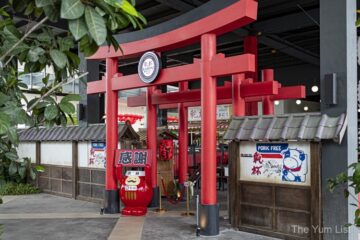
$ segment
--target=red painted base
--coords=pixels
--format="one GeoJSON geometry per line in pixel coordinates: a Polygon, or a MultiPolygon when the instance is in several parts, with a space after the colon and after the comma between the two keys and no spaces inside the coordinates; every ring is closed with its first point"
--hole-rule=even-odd
{"type": "Polygon", "coordinates": [[[145,207],[126,207],[122,209],[121,213],[122,215],[131,216],[142,216],[146,214],[147,212],[147,208],[145,207]]]}

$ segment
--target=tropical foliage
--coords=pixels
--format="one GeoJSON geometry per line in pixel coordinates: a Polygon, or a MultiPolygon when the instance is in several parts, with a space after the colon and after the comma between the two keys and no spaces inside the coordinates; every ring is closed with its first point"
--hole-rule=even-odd
{"type": "MultiPolygon", "coordinates": [[[[345,199],[346,198],[352,198],[353,202],[359,203],[358,202],[358,197],[357,197],[360,192],[360,163],[354,163],[349,166],[349,175],[347,172],[343,172],[339,174],[334,178],[328,179],[328,187],[331,193],[332,192],[333,192],[337,189],[341,188],[344,194],[345,199]],[[350,187],[351,191],[348,191],[350,187]]],[[[356,209],[354,213],[354,220],[353,224],[358,227],[360,227],[360,210],[358,204],[353,203],[355,204],[352,204],[356,209]]]]}
{"type": "Polygon", "coordinates": [[[146,22],[143,16],[134,9],[135,1],[117,0],[9,0],[7,5],[0,8],[0,184],[9,181],[21,182],[29,176],[34,178],[41,169],[31,167],[29,159],[19,159],[16,149],[19,141],[17,127],[20,123],[32,127],[61,125],[65,126],[68,118],[73,121],[72,117],[75,112],[75,107],[72,102],[80,100],[78,95],[68,95],[58,102],[55,95],[61,91],[63,86],[83,77],[87,74],[79,71],[80,60],[76,51],[75,47],[86,56],[92,55],[103,44],[118,50],[119,46],[114,37],[116,33],[130,25],[136,28],[141,28],[146,22]],[[22,92],[29,87],[19,79],[24,74],[42,71],[47,68],[52,68],[54,73],[54,79],[50,79],[50,75],[46,74],[42,80],[43,86],[35,92],[39,96],[29,101],[22,92]],[[50,26],[54,22],[59,22],[68,26],[68,33],[57,34],[50,26]],[[14,21],[14,15],[26,16],[28,23],[24,28],[18,28],[14,21]],[[24,65],[24,72],[18,72],[18,64],[24,65]]]}
{"type": "Polygon", "coordinates": [[[19,184],[11,183],[11,182],[3,185],[0,189],[0,195],[6,196],[7,195],[17,195],[32,194],[36,194],[41,192],[40,189],[30,184],[25,184],[21,183],[19,184]]]}

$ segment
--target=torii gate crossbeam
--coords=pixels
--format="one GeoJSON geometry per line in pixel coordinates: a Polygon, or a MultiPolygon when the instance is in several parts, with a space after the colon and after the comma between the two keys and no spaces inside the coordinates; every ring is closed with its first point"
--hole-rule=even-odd
{"type": "MultiPolygon", "coordinates": [[[[276,81],[269,81],[265,82],[258,82],[251,84],[249,83],[241,84],[239,92],[241,98],[243,98],[245,102],[260,102],[263,100],[263,96],[269,95],[269,99],[272,101],[290,99],[300,99],[305,97],[305,86],[291,86],[283,87],[276,81]]],[[[198,88],[197,90],[179,91],[180,92],[163,93],[155,92],[152,96],[152,103],[160,106],[160,109],[167,109],[176,108],[178,103],[185,103],[184,107],[200,106],[201,104],[200,100],[201,92],[198,88]]],[[[217,105],[222,104],[231,104],[233,95],[233,87],[229,85],[227,86],[217,87],[217,105]]],[[[146,99],[144,95],[139,96],[133,96],[127,98],[127,107],[135,107],[146,106],[146,99]]]]}

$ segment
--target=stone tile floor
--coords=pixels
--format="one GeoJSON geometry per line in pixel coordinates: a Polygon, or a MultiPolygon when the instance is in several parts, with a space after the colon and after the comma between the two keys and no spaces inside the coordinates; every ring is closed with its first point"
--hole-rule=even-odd
{"type": "Polygon", "coordinates": [[[275,240],[275,238],[271,238],[253,234],[242,232],[236,230],[231,228],[228,223],[224,220],[220,221],[220,233],[218,236],[210,237],[197,237],[195,233],[196,223],[195,217],[186,217],[180,216],[180,212],[171,212],[163,214],[162,216],[157,216],[153,212],[146,217],[143,228],[141,240],[152,240],[156,239],[177,240],[191,240],[200,239],[223,240],[231,240],[235,239],[244,240],[275,240]]]}
{"type": "MultiPolygon", "coordinates": [[[[228,240],[232,239],[253,240],[269,240],[274,239],[257,235],[241,232],[231,229],[227,221],[221,220],[221,231],[219,236],[209,238],[203,237],[199,238],[195,236],[195,217],[184,217],[180,214],[185,211],[186,207],[185,201],[176,205],[170,204],[163,198],[164,207],[169,211],[162,214],[156,213],[151,209],[146,217],[120,217],[120,215],[100,215],[100,204],[93,203],[77,200],[46,194],[35,194],[37,195],[15,196],[6,196],[4,199],[4,204],[0,205],[0,222],[3,226],[4,232],[1,236],[2,240],[24,239],[65,240],[73,239],[82,240],[102,239],[119,240],[155,240],[162,239],[166,240],[179,239],[217,239],[228,240]]],[[[226,198],[222,192],[219,197],[221,211],[221,215],[226,215],[226,198]]],[[[190,209],[195,210],[195,201],[193,201],[190,209]]]]}
{"type": "Polygon", "coordinates": [[[14,239],[35,240],[41,239],[62,240],[74,239],[83,240],[96,240],[107,239],[116,223],[119,217],[118,215],[114,216],[110,215],[100,215],[100,208],[99,204],[82,201],[46,194],[33,194],[35,195],[17,196],[4,196],[4,204],[0,204],[0,222],[3,226],[4,231],[0,238],[3,240],[16,240],[14,239]]]}

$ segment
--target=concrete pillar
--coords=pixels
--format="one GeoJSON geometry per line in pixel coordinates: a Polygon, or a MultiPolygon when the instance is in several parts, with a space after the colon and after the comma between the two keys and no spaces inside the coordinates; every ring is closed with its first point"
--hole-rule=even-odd
{"type": "Polygon", "coordinates": [[[324,76],[331,73],[337,73],[337,104],[333,105],[326,105],[323,99],[321,103],[321,112],[331,116],[340,114],[346,112],[348,117],[348,127],[341,145],[330,142],[323,143],[322,148],[322,179],[323,223],[323,227],[331,227],[332,231],[326,232],[323,239],[328,240],[358,239],[357,231],[353,226],[348,233],[336,233],[336,226],[339,230],[345,223],[354,222],[354,207],[349,205],[353,200],[344,198],[342,191],[336,194],[329,193],[327,189],[327,179],[335,177],[339,173],[347,170],[348,165],[357,161],[357,131],[357,87],[356,42],[357,31],[355,26],[356,16],[356,1],[352,0],[320,0],[320,76],[321,98],[324,99],[324,85],[325,81],[324,76]]]}
{"type": "Polygon", "coordinates": [[[81,104],[83,109],[81,109],[83,117],[82,119],[79,119],[79,126],[87,126],[87,124],[96,123],[100,123],[105,122],[103,118],[105,110],[105,104],[104,93],[95,94],[87,95],[86,91],[87,89],[86,82],[88,82],[100,80],[99,61],[91,60],[86,60],[83,54],[79,52],[79,56],[81,61],[80,64],[80,70],[83,72],[90,72],[85,78],[86,78],[85,84],[83,81],[79,81],[79,93],[81,98],[79,104],[81,104]]]}

